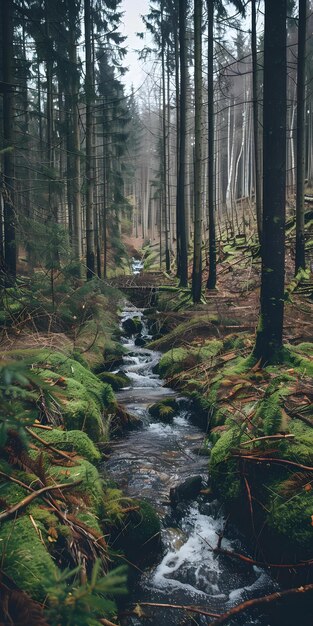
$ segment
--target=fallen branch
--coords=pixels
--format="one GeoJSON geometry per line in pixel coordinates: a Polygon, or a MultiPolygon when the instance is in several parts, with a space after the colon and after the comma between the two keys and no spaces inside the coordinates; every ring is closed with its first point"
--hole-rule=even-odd
{"type": "MultiPolygon", "coordinates": [[[[105,540],[94,530],[90,528],[80,520],[67,513],[63,513],[56,502],[52,498],[51,493],[47,493],[48,497],[43,496],[43,500],[59,518],[64,524],[68,526],[89,541],[89,545],[94,553],[95,558],[97,558],[95,547],[102,550],[100,551],[105,554],[107,560],[107,546],[105,540]]],[[[2,476],[26,489],[34,497],[38,496],[40,490],[36,492],[34,489],[25,483],[6,474],[0,471],[0,476],[2,476]]],[[[72,483],[67,483],[64,487],[70,487],[81,483],[82,479],[79,480],[72,483]]],[[[47,487],[44,489],[52,491],[61,487],[56,485],[54,486],[47,487]]]]}
{"type": "MultiPolygon", "coordinates": [[[[47,492],[52,491],[65,489],[70,488],[77,485],[82,483],[84,481],[80,478],[79,480],[69,483],[45,486],[37,491],[34,491],[24,498],[23,500],[2,512],[0,515],[0,522],[10,517],[21,510],[23,508],[27,506],[36,498],[47,492]]],[[[2,471],[0,474],[3,474],[2,471]]]]}
{"type": "Polygon", "coordinates": [[[274,435],[271,435],[258,437],[244,442],[241,442],[240,446],[245,446],[255,442],[266,440],[281,439],[290,439],[295,437],[295,435],[293,434],[278,434],[274,435]]]}
{"type": "Polygon", "coordinates": [[[244,602],[234,607],[225,613],[219,616],[217,619],[210,623],[210,626],[219,626],[227,621],[234,616],[247,610],[255,607],[269,604],[279,600],[286,597],[301,594],[307,593],[313,590],[313,584],[309,584],[302,587],[288,589],[280,592],[275,592],[271,594],[257,598],[251,599],[244,602]]]}
{"type": "Polygon", "coordinates": [[[209,612],[203,609],[189,605],[178,605],[162,603],[144,602],[139,602],[138,604],[140,607],[143,606],[159,608],[171,609],[184,610],[188,612],[195,613],[202,615],[210,617],[215,617],[219,618],[221,616],[215,613],[209,612]]]}
{"type": "Polygon", "coordinates": [[[249,565],[266,568],[277,569],[296,569],[308,567],[313,565],[313,559],[308,560],[293,564],[273,564],[255,560],[240,553],[235,552],[222,548],[218,547],[212,549],[214,553],[224,555],[241,561],[249,565]]]}
{"type": "Polygon", "coordinates": [[[244,455],[233,453],[232,456],[238,458],[249,461],[268,463],[281,464],[288,465],[292,467],[296,467],[298,469],[309,472],[313,472],[313,467],[301,464],[285,459],[276,459],[272,457],[263,457],[244,455]]]}
{"type": "Polygon", "coordinates": [[[71,461],[73,464],[73,460],[71,456],[62,451],[57,449],[43,439],[41,437],[34,433],[32,431],[29,427],[24,428],[30,435],[31,436],[38,441],[43,445],[48,448],[53,452],[61,457],[66,459],[67,461],[71,461]]]}

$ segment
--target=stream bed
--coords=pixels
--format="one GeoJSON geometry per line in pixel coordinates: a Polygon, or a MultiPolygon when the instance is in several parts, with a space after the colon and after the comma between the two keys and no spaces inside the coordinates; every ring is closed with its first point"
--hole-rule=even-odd
{"type": "MultiPolygon", "coordinates": [[[[130,602],[135,603],[140,601],[201,606],[214,613],[223,613],[234,605],[251,598],[271,593],[278,587],[267,571],[256,567],[251,567],[212,552],[225,525],[223,510],[219,502],[200,495],[197,500],[178,504],[175,508],[170,507],[169,490],[193,475],[202,475],[204,489],[208,475],[208,458],[199,454],[204,442],[204,433],[193,421],[193,417],[187,402],[172,390],[166,387],[164,382],[153,370],[160,357],[160,353],[135,345],[135,337],[121,339],[127,351],[122,369],[131,381],[131,386],[118,392],[118,401],[132,414],[141,420],[140,426],[128,432],[121,438],[113,440],[110,458],[106,464],[105,471],[128,496],[145,499],[152,504],[160,517],[162,525],[162,551],[157,563],[145,569],[132,587],[130,602]],[[148,412],[148,406],[168,396],[175,396],[181,409],[170,425],[154,420],[148,412]]],[[[191,619],[184,611],[148,608],[147,612],[149,619],[144,621],[134,616],[125,617],[124,625],[140,626],[145,622],[151,626],[169,625],[208,624],[209,618],[195,615],[191,619]]],[[[224,548],[245,552],[244,540],[235,529],[227,525],[222,544],[224,548]]],[[[272,626],[259,610],[251,618],[245,615],[228,622],[230,626],[236,624],[262,626],[272,626]]],[[[121,323],[127,318],[140,317],[143,325],[141,338],[148,340],[150,336],[141,310],[130,305],[123,310],[121,323]]]]}

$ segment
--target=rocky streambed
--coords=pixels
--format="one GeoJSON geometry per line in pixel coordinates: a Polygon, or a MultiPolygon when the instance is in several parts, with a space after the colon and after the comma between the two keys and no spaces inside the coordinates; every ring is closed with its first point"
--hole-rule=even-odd
{"type": "MultiPolygon", "coordinates": [[[[128,329],[128,336],[122,340],[127,351],[122,368],[130,381],[130,385],[118,392],[118,400],[126,409],[140,420],[139,425],[121,438],[113,439],[110,458],[106,465],[106,472],[128,496],[145,499],[153,505],[161,519],[162,529],[161,534],[162,546],[158,560],[153,565],[146,566],[141,575],[136,577],[132,586],[130,604],[145,602],[200,606],[213,613],[222,613],[242,601],[270,593],[279,587],[265,569],[247,566],[214,553],[212,549],[217,546],[219,535],[223,532],[223,548],[245,552],[244,541],[236,529],[227,524],[221,504],[212,498],[207,488],[208,462],[204,446],[204,433],[196,424],[196,420],[187,401],[165,386],[164,381],[154,372],[161,353],[147,349],[143,344],[151,338],[142,311],[132,306],[126,306],[122,314],[121,326],[128,329]],[[151,417],[148,407],[167,397],[176,397],[176,412],[167,422],[151,417]],[[134,320],[133,333],[130,320],[134,320]],[[179,496],[175,490],[180,485],[179,496]]],[[[200,615],[189,617],[183,610],[145,607],[150,626],[188,624],[208,624],[208,618],[200,615]]],[[[237,624],[271,626],[273,622],[258,609],[252,617],[240,616],[228,624],[237,624]]],[[[126,606],[124,624],[136,626],[143,623],[142,618],[129,613],[126,606]]],[[[145,556],[149,556],[149,545],[147,545],[145,556]]]]}

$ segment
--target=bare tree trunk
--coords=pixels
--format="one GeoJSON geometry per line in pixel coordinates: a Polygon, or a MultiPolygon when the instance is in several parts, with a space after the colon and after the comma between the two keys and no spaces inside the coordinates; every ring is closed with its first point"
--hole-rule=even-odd
{"type": "Polygon", "coordinates": [[[299,0],[298,44],[297,75],[297,163],[296,186],[296,243],[295,274],[301,269],[305,269],[305,243],[304,220],[304,197],[305,143],[304,139],[305,123],[305,81],[306,59],[306,22],[307,0],[299,0]]]}
{"type": "Polygon", "coordinates": [[[13,46],[13,4],[12,0],[8,0],[2,3],[2,32],[3,52],[2,56],[3,70],[3,80],[5,87],[3,95],[3,124],[4,148],[8,148],[4,151],[3,162],[4,204],[3,208],[4,222],[4,238],[5,280],[6,287],[14,283],[16,276],[16,251],[15,228],[14,185],[14,166],[13,147],[14,143],[13,124],[13,57],[14,53],[13,46]]]}
{"type": "Polygon", "coordinates": [[[282,345],[284,306],[285,242],[286,148],[286,0],[276,0],[274,5],[271,0],[265,0],[264,74],[263,161],[263,224],[262,233],[264,245],[262,247],[261,308],[254,352],[255,356],[263,362],[270,362],[279,356],[282,345]]]}
{"type": "Polygon", "coordinates": [[[214,4],[211,0],[207,0],[208,18],[208,204],[209,226],[209,273],[207,283],[207,289],[214,289],[216,286],[216,243],[215,220],[215,191],[214,168],[214,135],[215,131],[214,126],[214,88],[213,79],[214,63],[213,59],[214,49],[213,31],[214,11],[214,4]]]}
{"type": "Polygon", "coordinates": [[[165,71],[165,39],[163,31],[163,19],[164,1],[161,0],[161,53],[162,75],[162,152],[163,160],[162,177],[163,179],[162,184],[163,194],[164,216],[165,249],[165,253],[166,271],[169,272],[170,270],[169,236],[168,221],[168,212],[169,208],[168,205],[167,182],[167,169],[168,165],[167,160],[166,137],[166,94],[165,71]]]}
{"type": "Polygon", "coordinates": [[[202,279],[202,218],[201,185],[202,148],[201,143],[202,100],[202,0],[194,0],[194,63],[195,85],[195,149],[194,166],[195,170],[194,181],[195,214],[194,223],[194,252],[193,263],[192,286],[192,294],[194,303],[198,303],[201,299],[202,279]]]}
{"type": "Polygon", "coordinates": [[[185,188],[186,166],[186,64],[186,5],[185,0],[179,0],[179,45],[180,67],[180,95],[179,110],[180,114],[179,125],[179,136],[178,140],[179,146],[178,179],[176,204],[177,224],[177,247],[178,275],[180,279],[180,285],[187,288],[188,280],[188,257],[187,248],[186,225],[185,188]]]}
{"type": "Polygon", "coordinates": [[[93,190],[94,183],[93,160],[93,114],[92,110],[93,92],[92,67],[91,42],[91,23],[90,0],[84,0],[85,47],[85,61],[86,65],[85,72],[86,112],[86,244],[87,248],[86,253],[87,280],[93,279],[95,272],[94,223],[93,190]]]}
{"type": "Polygon", "coordinates": [[[258,235],[260,246],[262,241],[262,197],[261,174],[260,149],[259,120],[258,89],[257,72],[258,72],[257,57],[256,19],[256,0],[252,0],[251,17],[251,36],[252,58],[252,80],[253,102],[253,119],[254,141],[255,182],[255,198],[256,214],[258,235]]]}

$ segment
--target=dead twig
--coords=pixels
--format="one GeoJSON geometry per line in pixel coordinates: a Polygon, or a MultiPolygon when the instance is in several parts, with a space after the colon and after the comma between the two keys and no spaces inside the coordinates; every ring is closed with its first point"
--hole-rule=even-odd
{"type": "MultiPolygon", "coordinates": [[[[294,439],[296,435],[292,434],[278,434],[274,435],[271,435],[258,437],[250,440],[249,441],[241,442],[240,446],[245,446],[255,442],[266,440],[281,439],[294,439]]],[[[313,427],[313,424],[310,425],[313,427]]]]}
{"type": "Polygon", "coordinates": [[[199,607],[195,607],[191,605],[179,605],[163,603],[144,602],[140,602],[137,604],[141,607],[142,606],[159,608],[172,609],[183,610],[189,612],[207,616],[210,617],[220,617],[220,615],[215,613],[209,612],[199,607]]]}
{"type": "Polygon", "coordinates": [[[265,568],[276,569],[288,569],[286,570],[299,569],[313,566],[313,559],[308,560],[293,564],[284,564],[286,563],[279,564],[267,563],[263,561],[256,560],[239,553],[224,549],[219,546],[212,548],[214,553],[219,554],[230,557],[243,562],[249,565],[265,568]]]}
{"type": "Polygon", "coordinates": [[[33,491],[30,495],[26,496],[23,500],[2,512],[0,515],[0,522],[10,517],[21,510],[23,508],[27,506],[36,498],[47,492],[52,491],[65,489],[70,488],[77,485],[82,483],[84,480],[80,479],[71,483],[52,485],[43,487],[37,491],[33,491]]]}
{"type": "Polygon", "coordinates": [[[300,469],[304,471],[313,472],[313,467],[304,465],[290,460],[270,457],[252,456],[233,453],[232,456],[238,458],[249,461],[265,463],[282,464],[286,465],[300,469]]]}
{"type": "Polygon", "coordinates": [[[71,456],[62,451],[57,449],[43,439],[39,436],[32,432],[32,431],[29,427],[25,427],[25,429],[32,437],[38,441],[43,445],[48,448],[53,452],[61,457],[66,459],[68,461],[73,462],[73,460],[71,456]]]}

